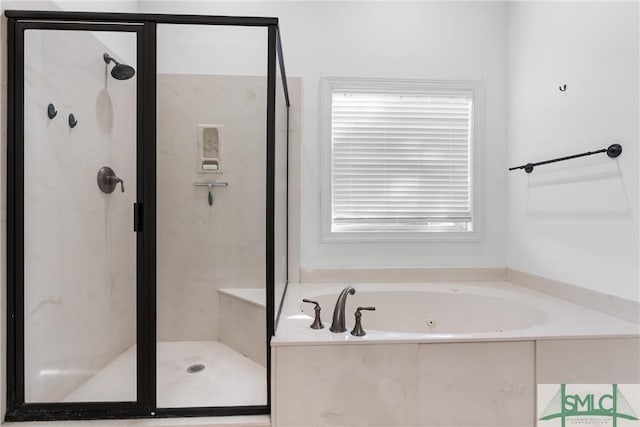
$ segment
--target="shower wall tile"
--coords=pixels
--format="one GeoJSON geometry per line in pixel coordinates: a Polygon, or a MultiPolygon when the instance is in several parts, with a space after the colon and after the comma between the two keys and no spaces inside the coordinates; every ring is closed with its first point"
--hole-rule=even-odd
{"type": "Polygon", "coordinates": [[[127,81],[115,81],[108,73],[101,54],[108,52],[118,58],[117,52],[111,52],[89,32],[49,31],[30,30],[25,33],[25,310],[25,377],[27,401],[58,401],[135,342],[135,235],[132,231],[132,204],[135,199],[136,168],[135,78],[127,81]],[[103,166],[111,166],[124,181],[126,192],[101,193],[96,182],[97,171],[103,166]],[[51,121],[46,114],[48,103],[53,103],[59,114],[51,121]],[[66,120],[71,112],[79,122],[72,130],[66,120]]]}
{"type": "Polygon", "coordinates": [[[218,288],[265,288],[266,258],[266,77],[174,74],[159,74],[158,78],[157,195],[157,260],[158,341],[218,340],[218,288]],[[222,170],[218,173],[199,173],[198,156],[198,125],[223,125],[222,170]],[[195,187],[193,182],[209,180],[228,182],[228,187],[214,187],[213,192],[213,206],[208,205],[206,187],[195,187]]]}
{"type": "Polygon", "coordinates": [[[218,336],[217,288],[265,288],[265,225],[264,214],[266,207],[264,184],[266,156],[266,78],[250,77],[160,74],[158,78],[158,168],[157,177],[158,193],[157,236],[158,276],[158,340],[163,341],[200,340],[216,340],[218,336]],[[222,173],[198,173],[198,125],[223,125],[222,157],[222,173]],[[213,188],[213,206],[208,205],[206,187],[194,187],[194,182],[209,180],[228,182],[228,187],[213,188]]]}
{"type": "Polygon", "coordinates": [[[219,341],[245,356],[266,367],[266,358],[265,309],[264,305],[260,306],[246,301],[242,299],[222,293],[220,293],[218,310],[219,314],[219,341]]]}

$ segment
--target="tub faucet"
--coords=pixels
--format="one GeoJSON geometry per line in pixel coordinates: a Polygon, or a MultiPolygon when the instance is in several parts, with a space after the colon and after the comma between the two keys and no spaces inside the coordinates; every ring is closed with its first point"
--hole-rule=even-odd
{"type": "Polygon", "coordinates": [[[345,308],[347,296],[350,294],[352,295],[356,293],[355,289],[351,286],[346,286],[341,292],[336,302],[333,314],[333,320],[329,331],[336,333],[345,332],[347,329],[345,325],[345,308]]]}

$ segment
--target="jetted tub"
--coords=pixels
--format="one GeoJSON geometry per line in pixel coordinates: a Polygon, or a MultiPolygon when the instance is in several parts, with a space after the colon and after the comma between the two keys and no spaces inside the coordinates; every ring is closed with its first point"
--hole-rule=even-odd
{"type": "MultiPolygon", "coordinates": [[[[500,296],[492,289],[454,285],[444,286],[421,291],[403,288],[399,289],[379,289],[362,286],[359,292],[348,297],[346,307],[347,323],[354,323],[353,314],[358,306],[376,306],[376,312],[363,311],[363,323],[371,330],[381,331],[421,333],[425,334],[444,333],[503,332],[506,330],[522,329],[540,325],[546,322],[548,317],[544,310],[513,298],[507,299],[504,291],[500,296]]],[[[336,303],[336,296],[332,294],[313,296],[325,308],[325,316],[329,315],[336,303]]],[[[313,305],[303,304],[300,309],[309,316],[313,316],[313,305]]]]}
{"type": "Polygon", "coordinates": [[[623,320],[537,292],[505,282],[466,282],[458,283],[355,283],[356,294],[347,296],[345,333],[331,333],[329,329],[336,300],[345,284],[289,284],[275,336],[271,339],[272,363],[272,424],[279,427],[294,427],[315,425],[348,426],[505,426],[531,427],[537,418],[536,384],[635,384],[640,382],[640,325],[623,320]],[[358,306],[375,306],[377,311],[362,311],[362,323],[367,335],[360,337],[349,335],[354,323],[354,312],[358,306]],[[320,301],[324,329],[310,329],[313,318],[313,305],[302,303],[303,298],[320,301]]]}
{"type": "Polygon", "coordinates": [[[510,340],[567,337],[579,337],[638,336],[638,325],[537,292],[505,282],[462,282],[458,283],[368,283],[351,284],[356,290],[356,294],[347,297],[345,321],[348,331],[341,334],[334,334],[329,331],[335,304],[339,293],[347,285],[309,284],[293,284],[289,286],[273,346],[290,342],[343,342],[403,340],[420,342],[449,341],[510,340]],[[376,306],[376,311],[362,311],[362,325],[367,333],[366,337],[355,337],[348,334],[354,324],[354,312],[358,306],[376,306]],[[314,318],[313,304],[302,303],[303,298],[319,301],[321,308],[322,320],[326,327],[321,330],[313,330],[308,327],[314,318]]]}

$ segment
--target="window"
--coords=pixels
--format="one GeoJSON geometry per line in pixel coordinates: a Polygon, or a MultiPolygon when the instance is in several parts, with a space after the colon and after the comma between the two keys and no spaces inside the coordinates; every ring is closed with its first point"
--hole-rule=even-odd
{"type": "Polygon", "coordinates": [[[401,239],[407,235],[426,237],[438,233],[465,235],[473,231],[473,188],[472,171],[474,123],[474,86],[468,85],[406,81],[325,79],[325,108],[329,108],[326,133],[322,143],[330,146],[329,160],[330,194],[324,197],[330,220],[328,233],[333,236],[383,237],[391,234],[401,239]]]}

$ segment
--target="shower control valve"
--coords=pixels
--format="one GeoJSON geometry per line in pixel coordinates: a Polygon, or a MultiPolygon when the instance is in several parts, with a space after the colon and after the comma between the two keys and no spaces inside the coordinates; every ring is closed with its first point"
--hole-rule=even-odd
{"type": "Polygon", "coordinates": [[[314,310],[315,314],[314,322],[310,325],[310,328],[315,329],[320,329],[324,328],[324,326],[321,320],[320,313],[321,309],[320,305],[317,301],[313,301],[308,299],[303,299],[302,301],[306,303],[310,303],[315,304],[314,310]]]}
{"type": "Polygon", "coordinates": [[[119,182],[121,188],[121,192],[125,192],[123,180],[116,175],[114,171],[109,167],[106,166],[101,168],[98,172],[97,179],[97,183],[101,191],[107,194],[112,193],[115,189],[119,182]]]}

